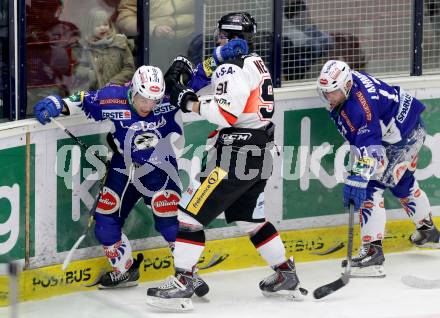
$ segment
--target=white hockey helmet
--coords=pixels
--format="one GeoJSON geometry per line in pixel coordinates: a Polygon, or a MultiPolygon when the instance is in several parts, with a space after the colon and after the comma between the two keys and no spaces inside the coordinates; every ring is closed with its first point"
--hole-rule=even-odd
{"type": "Polygon", "coordinates": [[[132,79],[132,91],[133,97],[138,94],[147,99],[154,100],[158,103],[160,103],[164,95],[165,91],[165,84],[163,74],[161,70],[157,67],[151,66],[147,66],[143,65],[138,68],[135,72],[132,79]]]}
{"type": "Polygon", "coordinates": [[[350,92],[352,85],[353,81],[352,76],[352,71],[349,66],[345,62],[336,60],[328,60],[324,65],[317,80],[317,90],[320,97],[327,103],[327,100],[324,93],[329,93],[337,90],[341,90],[347,99],[350,92]]]}

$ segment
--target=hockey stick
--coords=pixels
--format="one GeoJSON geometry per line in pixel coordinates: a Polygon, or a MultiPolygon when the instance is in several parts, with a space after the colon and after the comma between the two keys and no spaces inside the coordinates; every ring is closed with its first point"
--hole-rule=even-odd
{"type": "MultiPolygon", "coordinates": [[[[93,153],[95,157],[106,165],[106,171],[104,177],[100,181],[99,189],[93,205],[89,212],[89,217],[87,226],[85,230],[70,250],[65,259],[63,263],[62,270],[65,271],[70,263],[72,258],[75,251],[86,237],[90,229],[93,222],[95,210],[99,202],[100,194],[104,186],[109,170],[109,161],[105,162],[104,160],[99,157],[97,153],[93,153]]],[[[51,121],[55,124],[68,135],[82,148],[86,151],[90,148],[78,138],[74,135],[63,125],[55,119],[51,117],[51,121]]]]}
{"type": "Polygon", "coordinates": [[[348,211],[349,215],[348,237],[347,252],[347,266],[345,267],[345,271],[342,277],[330,283],[317,288],[313,294],[315,299],[320,299],[331,294],[332,293],[347,285],[350,279],[351,270],[352,252],[353,241],[354,215],[354,207],[350,202],[350,206],[348,211]]]}
{"type": "Polygon", "coordinates": [[[62,270],[65,271],[70,263],[73,255],[75,251],[86,237],[90,229],[93,222],[96,208],[99,202],[100,195],[105,184],[106,179],[109,171],[109,166],[111,165],[106,165],[106,172],[104,176],[100,181],[100,185],[99,187],[98,194],[95,199],[94,203],[92,207],[89,211],[89,217],[86,229],[73,246],[66,257],[63,263],[62,270]]]}
{"type": "Polygon", "coordinates": [[[406,275],[408,276],[403,276],[401,279],[404,284],[410,287],[422,289],[435,289],[440,288],[440,279],[428,279],[415,276],[411,275],[406,275]]]}
{"type": "MultiPolygon", "coordinates": [[[[51,121],[56,125],[68,135],[82,148],[86,151],[87,151],[89,147],[77,137],[70,132],[66,127],[57,120],[55,118],[51,118],[51,121]]],[[[102,163],[107,164],[107,162],[102,159],[98,156],[97,152],[93,153],[93,154],[96,158],[102,162],[102,163]]]]}

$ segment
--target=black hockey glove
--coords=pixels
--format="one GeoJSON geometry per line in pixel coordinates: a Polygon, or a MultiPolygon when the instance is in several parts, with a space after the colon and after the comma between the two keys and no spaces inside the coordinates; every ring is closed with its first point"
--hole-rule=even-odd
{"type": "Polygon", "coordinates": [[[172,88],[175,84],[179,83],[185,85],[190,81],[193,75],[193,71],[194,67],[190,60],[187,57],[179,55],[174,60],[172,64],[166,72],[164,77],[167,88],[172,88]]]}
{"type": "Polygon", "coordinates": [[[175,106],[179,107],[182,111],[186,113],[191,111],[190,105],[188,105],[188,102],[195,102],[199,101],[197,96],[192,89],[188,88],[180,83],[176,83],[173,88],[172,86],[170,97],[170,103],[175,106]]]}

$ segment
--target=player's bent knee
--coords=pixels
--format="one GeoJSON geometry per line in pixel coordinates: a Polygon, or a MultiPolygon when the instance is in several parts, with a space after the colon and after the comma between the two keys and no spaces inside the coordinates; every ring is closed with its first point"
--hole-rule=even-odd
{"type": "Polygon", "coordinates": [[[96,239],[102,244],[108,246],[113,244],[121,239],[121,225],[115,218],[96,215],[96,221],[94,230],[96,239]]]}
{"type": "Polygon", "coordinates": [[[264,225],[267,222],[258,223],[242,221],[236,221],[237,226],[244,232],[247,234],[251,236],[258,232],[264,225]]]}
{"type": "Polygon", "coordinates": [[[199,222],[191,216],[179,210],[178,212],[179,230],[185,232],[193,232],[200,231],[204,229],[204,226],[199,222]]]}
{"type": "Polygon", "coordinates": [[[163,237],[166,241],[170,242],[174,242],[179,228],[179,223],[177,219],[177,216],[169,217],[159,217],[155,215],[154,214],[155,224],[155,228],[163,237]]]}

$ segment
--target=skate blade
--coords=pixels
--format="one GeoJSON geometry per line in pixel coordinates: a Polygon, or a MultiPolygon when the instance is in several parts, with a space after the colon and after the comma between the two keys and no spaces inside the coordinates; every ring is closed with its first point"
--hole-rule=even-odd
{"type": "Polygon", "coordinates": [[[136,281],[133,281],[129,282],[121,283],[115,286],[108,286],[98,285],[98,289],[103,290],[112,289],[116,289],[125,288],[134,287],[138,285],[138,282],[136,281]]]}
{"type": "Polygon", "coordinates": [[[294,290],[281,290],[276,292],[262,291],[262,293],[265,297],[272,298],[277,298],[284,299],[290,301],[302,301],[304,298],[308,293],[306,289],[299,287],[294,290]]]}
{"type": "Polygon", "coordinates": [[[375,266],[361,267],[351,267],[350,279],[351,278],[384,278],[386,275],[386,273],[383,265],[373,265],[375,266]]]}
{"type": "Polygon", "coordinates": [[[157,309],[161,311],[176,312],[181,312],[190,311],[194,309],[192,302],[190,298],[163,298],[151,296],[147,296],[146,301],[147,305],[153,308],[157,309]]]}
{"type": "Polygon", "coordinates": [[[439,243],[429,242],[428,242],[422,245],[415,245],[416,247],[421,248],[439,249],[440,249],[440,241],[439,243]]]}

